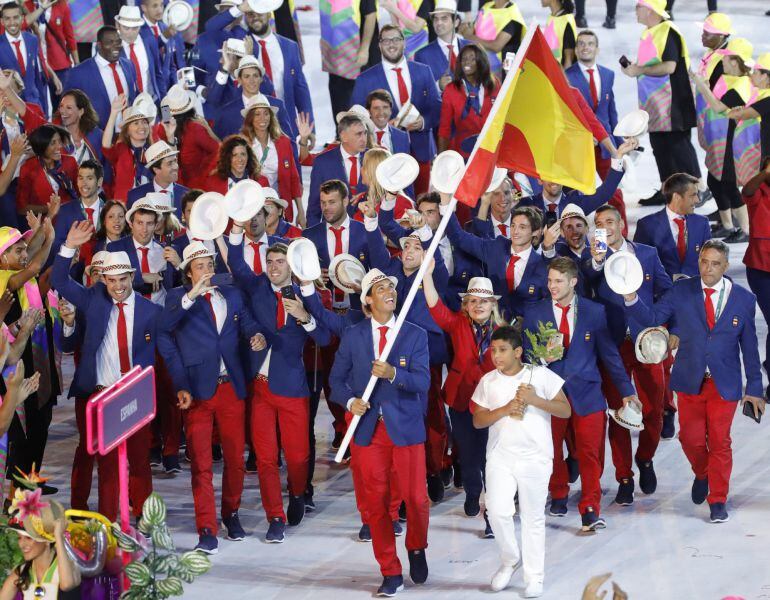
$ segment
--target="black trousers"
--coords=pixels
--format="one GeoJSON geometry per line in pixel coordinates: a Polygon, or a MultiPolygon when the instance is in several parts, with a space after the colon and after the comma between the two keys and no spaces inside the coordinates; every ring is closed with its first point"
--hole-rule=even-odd
{"type": "Polygon", "coordinates": [[[701,174],[695,150],[691,142],[691,128],[684,131],[662,132],[649,132],[649,139],[662,183],[672,174],[683,172],[699,178],[701,174]]]}
{"type": "Polygon", "coordinates": [[[340,112],[348,110],[350,106],[350,98],[356,81],[348,79],[330,73],[328,85],[332,111],[334,118],[340,112]]]}
{"type": "MultiPolygon", "coordinates": [[[[615,18],[616,14],[617,4],[617,0],[606,0],[606,16],[615,18]]],[[[585,6],[586,0],[575,0],[575,12],[576,16],[585,16],[585,6]]],[[[709,0],[710,4],[712,2],[716,3],[716,0],[709,0]]]]}
{"type": "MultiPolygon", "coordinates": [[[[717,11],[717,0],[707,0],[707,10],[710,12],[717,11]]],[[[671,11],[673,8],[675,0],[667,0],[666,11],[671,11]]]]}
{"type": "Polygon", "coordinates": [[[717,180],[714,176],[709,173],[707,177],[707,185],[713,196],[717,204],[718,209],[721,211],[736,209],[744,205],[744,202],[738,189],[733,170],[733,176],[732,178],[723,174],[722,180],[717,180]]]}

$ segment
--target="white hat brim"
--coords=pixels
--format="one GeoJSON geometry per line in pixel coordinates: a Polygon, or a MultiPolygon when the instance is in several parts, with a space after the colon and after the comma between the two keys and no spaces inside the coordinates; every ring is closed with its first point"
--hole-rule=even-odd
{"type": "Polygon", "coordinates": [[[419,174],[419,164],[415,158],[410,155],[403,153],[397,153],[387,158],[377,166],[375,174],[377,181],[382,188],[389,192],[395,193],[399,192],[413,184],[419,174]]]}
{"type": "Polygon", "coordinates": [[[637,109],[630,112],[623,116],[613,130],[613,135],[620,137],[640,137],[646,133],[648,129],[649,119],[649,113],[641,109],[637,109]]]}
{"type": "Polygon", "coordinates": [[[265,198],[260,184],[250,179],[245,179],[237,183],[224,195],[224,199],[227,215],[235,221],[240,222],[248,221],[261,211],[264,206],[265,198]]]}
{"type": "Polygon", "coordinates": [[[287,256],[287,262],[292,273],[301,281],[315,281],[321,277],[321,268],[317,250],[312,241],[306,238],[300,237],[291,242],[288,247],[287,256]]]}
{"type": "Polygon", "coordinates": [[[343,253],[336,256],[330,261],[328,272],[329,278],[335,287],[347,293],[352,294],[356,293],[355,289],[340,280],[340,269],[344,267],[343,263],[347,262],[353,265],[355,269],[361,272],[361,281],[366,273],[366,269],[358,259],[352,255],[343,253]]]}
{"type": "Polygon", "coordinates": [[[464,160],[460,154],[450,149],[439,154],[434,161],[431,173],[430,182],[433,188],[440,193],[449,194],[453,194],[456,190],[463,176],[465,168],[465,164],[464,160]],[[451,168],[451,173],[447,171],[451,168]]]}
{"type": "Polygon", "coordinates": [[[619,409],[615,410],[612,409],[608,411],[611,417],[618,425],[629,430],[636,431],[640,431],[644,429],[643,423],[636,425],[622,419],[622,417],[619,417],[617,413],[618,413],[619,409]]]}
{"type": "Polygon", "coordinates": [[[226,208],[224,196],[215,192],[205,192],[194,202],[191,210],[189,227],[190,231],[194,237],[204,240],[213,240],[223,234],[226,229],[229,220],[226,208]],[[210,204],[217,204],[219,208],[219,214],[216,215],[216,220],[213,221],[204,213],[210,204]]]}
{"type": "Polygon", "coordinates": [[[604,273],[607,284],[613,292],[622,295],[634,293],[642,286],[644,275],[641,264],[636,256],[629,252],[619,251],[609,257],[604,266],[604,273]],[[625,264],[625,275],[621,277],[616,276],[613,271],[613,267],[614,263],[622,260],[625,264]]]}
{"type": "Polygon", "coordinates": [[[191,5],[183,0],[171,0],[164,10],[162,18],[163,22],[170,26],[174,26],[177,31],[182,32],[189,28],[193,21],[194,17],[194,11],[191,5]]]}

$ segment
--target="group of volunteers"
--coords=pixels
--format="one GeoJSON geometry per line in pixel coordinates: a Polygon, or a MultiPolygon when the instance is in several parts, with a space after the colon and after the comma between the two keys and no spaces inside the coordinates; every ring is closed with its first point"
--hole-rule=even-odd
{"type": "MultiPolygon", "coordinates": [[[[357,540],[371,543],[383,580],[376,594],[393,597],[405,584],[395,538],[404,535],[412,583],[427,583],[430,510],[452,486],[464,493],[463,510],[501,550],[490,588],[503,591],[521,566],[528,599],[543,594],[546,520],[566,517],[574,507],[568,493],[579,478],[579,526],[586,534],[606,527],[601,484],[608,438],[619,506],[632,507],[636,493],[655,494],[658,480],[683,477],[655,461],[659,442],[677,436],[692,469],[692,502],[709,506],[709,522],[726,523],[732,460],[731,426],[736,409],[760,422],[767,395],[759,349],[756,322],[770,313],[770,53],[759,54],[710,0],[702,29],[703,50],[692,53],[665,0],[636,0],[636,18],[642,29],[637,56],[599,64],[600,35],[585,28],[584,1],[542,0],[542,33],[595,140],[596,190],[592,195],[499,167],[474,208],[451,201],[470,154],[529,27],[515,1],[489,0],[476,11],[468,0],[359,0],[320,4],[320,54],[336,126],[336,140],[325,145],[317,140],[307,58],[318,50],[303,40],[295,5],[287,0],[224,0],[187,11],[180,0],[96,4],[103,26],[89,33],[64,0],[10,0],[0,4],[0,279],[1,430],[8,433],[6,469],[14,498],[12,474],[46,468],[48,433],[55,407],[73,401],[79,437],[72,461],[70,506],[118,518],[118,452],[94,456],[87,449],[86,405],[135,366],[154,367],[157,415],[127,441],[130,506],[136,519],[153,488],[153,470],[191,483],[199,552],[217,553],[220,525],[231,542],[248,537],[238,517],[242,501],[265,510],[264,542],[279,543],[313,511],[316,452],[327,451],[315,421],[322,397],[333,419],[332,450],[339,450],[354,416],[356,429],[345,456],[361,521],[357,540]],[[660,190],[639,204],[656,207],[630,223],[620,185],[647,139],[660,176],[660,190]],[[638,105],[618,112],[612,86],[622,75],[637,79],[638,105]],[[747,244],[743,261],[750,292],[725,274],[747,244]],[[74,377],[66,392],[60,367],[74,355],[74,377]],[[427,251],[443,217],[448,221],[433,256],[427,251]],[[707,160],[700,165],[691,136],[694,128],[707,160]],[[243,489],[248,477],[258,477],[258,495],[243,489]],[[215,489],[214,463],[222,463],[221,489],[215,489]]],[[[0,590],[0,598],[36,597],[28,565],[0,590]]],[[[32,564],[32,580],[57,572],[51,544],[32,564]]],[[[63,559],[56,579],[61,598],[77,584],[63,559]]],[[[607,1],[606,28],[615,28],[616,2],[607,1]]]]}

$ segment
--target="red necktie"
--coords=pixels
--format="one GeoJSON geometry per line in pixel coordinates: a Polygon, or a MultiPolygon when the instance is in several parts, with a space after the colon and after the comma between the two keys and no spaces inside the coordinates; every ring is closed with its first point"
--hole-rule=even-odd
{"type": "Polygon", "coordinates": [[[131,368],[131,363],[128,350],[127,329],[126,318],[124,312],[125,303],[119,301],[116,305],[119,311],[117,325],[118,349],[121,375],[127,373],[131,368]]]}
{"type": "Polygon", "coordinates": [[[508,286],[509,292],[513,292],[515,288],[515,266],[518,261],[520,257],[512,254],[509,260],[506,271],[506,278],[508,286]]]}
{"type": "Polygon", "coordinates": [[[387,343],[387,339],[386,337],[389,327],[387,326],[382,326],[378,328],[380,333],[378,349],[378,360],[381,355],[387,343]]]}
{"type": "Polygon", "coordinates": [[[571,305],[562,306],[557,303],[557,307],[561,308],[562,312],[561,319],[559,326],[559,331],[563,336],[563,345],[565,349],[568,349],[570,344],[570,333],[568,317],[568,313],[571,305]]]}
{"type": "Polygon", "coordinates": [[[679,257],[680,263],[684,261],[686,254],[686,242],[685,225],[685,221],[684,217],[676,217],[674,221],[678,229],[677,242],[677,249],[679,257]]]}
{"type": "Polygon", "coordinates": [[[382,140],[384,133],[384,131],[376,131],[377,144],[380,145],[382,145],[382,140]]]}
{"type": "Polygon", "coordinates": [[[705,303],[705,309],[707,325],[710,331],[714,328],[716,319],[714,307],[712,299],[712,295],[717,291],[711,288],[705,288],[704,293],[706,294],[705,303]]]}
{"type": "Polygon", "coordinates": [[[394,68],[395,73],[396,71],[398,88],[399,98],[400,104],[403,106],[409,99],[409,93],[407,88],[406,83],[401,73],[402,69],[400,68],[394,68]]]}
{"type": "Polygon", "coordinates": [[[548,212],[556,212],[557,208],[557,204],[555,203],[549,203],[548,206],[548,212]]]}
{"type": "Polygon", "coordinates": [[[351,196],[356,193],[356,189],[358,185],[359,181],[358,168],[358,156],[350,156],[349,160],[351,164],[349,175],[349,184],[350,188],[351,196]]]}
{"type": "Polygon", "coordinates": [[[453,44],[447,44],[448,53],[449,61],[449,66],[451,71],[454,72],[456,63],[456,56],[454,50],[453,44]]]}
{"type": "MultiPolygon", "coordinates": [[[[142,255],[141,260],[141,273],[151,273],[148,257],[149,248],[143,247],[138,248],[138,249],[142,255]]],[[[142,295],[147,299],[151,299],[152,293],[147,293],[142,295]]]]}
{"type": "Polygon", "coordinates": [[[274,292],[276,299],[277,303],[276,312],[276,325],[278,329],[282,328],[285,324],[285,313],[284,306],[282,302],[282,295],[280,291],[274,292]]]}
{"type": "MultiPolygon", "coordinates": [[[[336,256],[343,253],[342,233],[346,227],[340,226],[342,227],[330,227],[330,229],[334,235],[335,239],[334,256],[336,256]]],[[[344,292],[341,290],[335,287],[334,292],[334,302],[344,302],[344,292]]]]}
{"type": "Polygon", "coordinates": [[[218,329],[218,327],[216,315],[211,298],[211,292],[207,292],[203,295],[208,305],[215,327],[218,329]]]}
{"type": "Polygon", "coordinates": [[[153,28],[154,35],[156,38],[156,40],[159,36],[159,29],[157,23],[156,25],[152,25],[152,30],[153,28]]]}
{"type": "Polygon", "coordinates": [[[498,228],[502,236],[506,238],[508,237],[508,226],[504,224],[498,224],[498,228]]]}
{"type": "Polygon", "coordinates": [[[21,46],[21,40],[17,41],[12,42],[15,47],[16,56],[20,69],[20,73],[22,77],[25,77],[26,73],[25,61],[21,51],[20,44],[21,46]]]}
{"type": "Polygon", "coordinates": [[[143,83],[141,71],[138,58],[135,52],[134,47],[134,43],[129,44],[130,52],[130,59],[136,71],[137,80],[137,85],[139,92],[143,92],[143,83]]]}
{"type": "Polygon", "coordinates": [[[86,212],[87,220],[91,223],[93,223],[93,217],[95,210],[94,208],[84,208],[85,214],[86,212]]]}
{"type": "Polygon", "coordinates": [[[259,249],[263,243],[261,242],[249,242],[249,244],[253,250],[254,254],[252,268],[255,274],[259,275],[263,273],[260,253],[259,249]]]}
{"type": "Polygon", "coordinates": [[[273,78],[270,59],[266,47],[266,40],[259,40],[258,42],[261,48],[260,55],[265,72],[272,81],[273,78]]]}
{"type": "Polygon", "coordinates": [[[589,75],[589,83],[590,93],[594,110],[598,109],[598,94],[595,80],[594,75],[594,69],[590,67],[587,71],[589,75]]]}
{"type": "Polygon", "coordinates": [[[121,80],[117,71],[117,63],[109,63],[109,67],[111,68],[118,95],[125,93],[121,80]]]}

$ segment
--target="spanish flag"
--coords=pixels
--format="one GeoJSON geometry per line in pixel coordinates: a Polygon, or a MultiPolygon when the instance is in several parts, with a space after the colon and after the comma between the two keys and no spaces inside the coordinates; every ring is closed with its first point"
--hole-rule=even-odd
{"type": "Polygon", "coordinates": [[[523,42],[513,69],[509,72],[466,165],[465,175],[454,196],[466,205],[474,206],[491,181],[493,171],[496,166],[517,171],[543,180],[561,184],[591,194],[595,192],[595,164],[593,136],[562,70],[539,27],[535,27],[523,42]]]}

